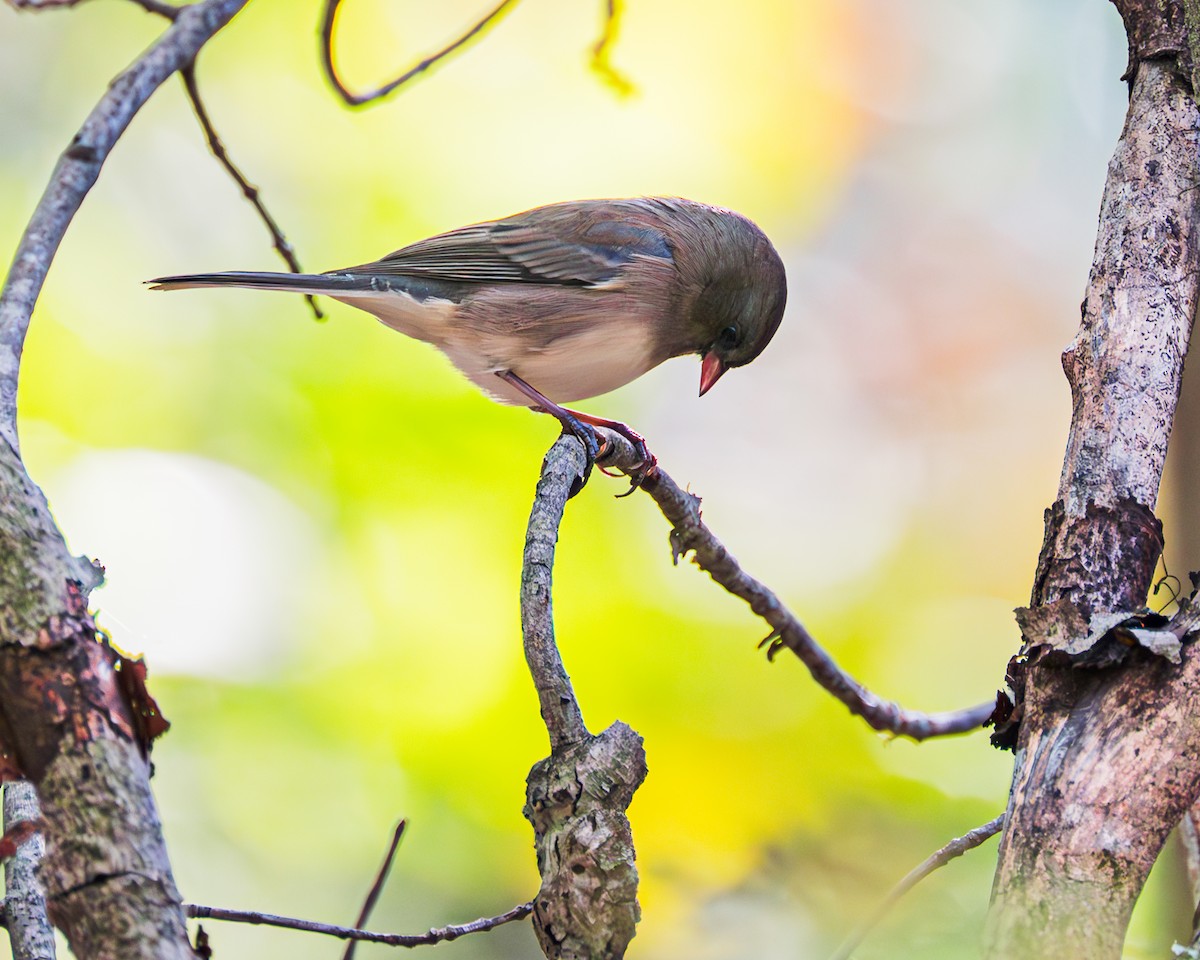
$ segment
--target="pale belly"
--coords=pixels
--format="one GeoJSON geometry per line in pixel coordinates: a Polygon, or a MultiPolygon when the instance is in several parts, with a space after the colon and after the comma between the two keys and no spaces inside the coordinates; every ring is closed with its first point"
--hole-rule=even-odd
{"type": "Polygon", "coordinates": [[[461,320],[455,317],[456,305],[444,300],[419,302],[395,291],[385,295],[371,294],[336,298],[373,314],[390,328],[437,346],[466,377],[492,398],[503,403],[528,406],[531,400],[495,374],[509,369],[555,403],[569,403],[610,392],[642,376],[661,360],[653,358],[647,322],[629,317],[606,317],[602,323],[580,325],[586,328],[544,344],[520,335],[501,336],[494,330],[480,332],[462,329],[461,320]]]}
{"type": "Polygon", "coordinates": [[[506,357],[498,357],[495,350],[485,355],[463,344],[443,348],[450,360],[485,393],[503,403],[530,405],[530,399],[496,376],[497,371],[510,370],[555,403],[564,404],[601,395],[625,385],[643,375],[655,365],[647,345],[637,336],[615,336],[612,325],[598,331],[581,333],[559,339],[544,347],[523,350],[506,357]]]}

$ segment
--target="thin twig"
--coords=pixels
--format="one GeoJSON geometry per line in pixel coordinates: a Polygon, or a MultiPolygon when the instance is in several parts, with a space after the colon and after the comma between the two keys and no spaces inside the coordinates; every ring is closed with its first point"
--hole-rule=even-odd
{"type": "Polygon", "coordinates": [[[527,529],[521,584],[521,618],[526,658],[538,693],[541,714],[554,749],[581,741],[590,736],[555,642],[551,594],[552,569],[559,527],[572,488],[583,473],[585,462],[582,442],[565,434],[557,440],[547,453],[538,483],[527,529]]]}
{"type": "Polygon", "coordinates": [[[109,152],[143,104],[171,74],[192,62],[198,50],[243,7],[247,0],[206,0],[185,7],[159,40],[125,72],[117,77],[64,151],[16,249],[11,268],[0,292],[0,440],[6,441],[14,451],[19,450],[16,426],[16,400],[21,354],[30,319],[52,261],[72,219],[98,177],[109,152]]]}
{"type": "Polygon", "coordinates": [[[605,0],[605,18],[600,37],[592,49],[592,69],[620,95],[627,96],[635,92],[635,86],[626,76],[611,64],[610,55],[611,49],[617,38],[623,6],[623,0],[605,0]]]}
{"type": "Polygon", "coordinates": [[[412,935],[383,933],[263,913],[191,904],[184,905],[187,915],[192,918],[221,920],[259,925],[265,925],[322,934],[340,938],[405,947],[414,947],[453,940],[465,935],[487,931],[507,923],[523,919],[532,912],[532,903],[523,903],[498,916],[482,918],[463,924],[431,929],[423,934],[412,935]]]}
{"type": "MultiPolygon", "coordinates": [[[[355,923],[355,928],[364,928],[384,886],[406,827],[406,820],[401,819],[395,827],[389,847],[382,864],[369,891],[355,923]]],[[[353,960],[358,940],[350,940],[343,955],[343,960],[353,960]]]]}
{"type": "Polygon", "coordinates": [[[974,829],[962,836],[952,840],[907,874],[890,892],[860,929],[850,936],[832,956],[829,960],[848,960],[869,933],[904,895],[927,876],[952,860],[977,847],[1000,832],[1003,826],[1004,814],[974,829]]]}
{"type": "Polygon", "coordinates": [[[364,105],[386,96],[407,82],[448,57],[490,27],[515,4],[518,0],[503,0],[495,8],[448,45],[421,60],[396,78],[378,89],[361,94],[355,94],[344,85],[335,66],[333,53],[335,22],[342,0],[326,0],[321,31],[322,51],[322,64],[327,78],[336,91],[347,104],[355,107],[364,105]]]}
{"type": "Polygon", "coordinates": [[[173,21],[177,18],[182,8],[178,6],[158,0],[130,0],[136,5],[140,7],[147,12],[164,17],[173,21]]]}
{"type": "MultiPolygon", "coordinates": [[[[770,659],[782,648],[790,649],[808,668],[815,681],[875,729],[918,740],[967,732],[980,727],[994,712],[995,701],[953,712],[930,714],[907,710],[895,703],[877,697],[843,670],[769,588],[742,570],[737,561],[701,520],[700,498],[684,491],[660,468],[640,485],[655,501],[671,525],[670,542],[675,561],[691,551],[693,561],[726,590],[744,600],[773,630],[763,641],[770,659]]],[[[630,473],[639,465],[641,459],[628,441],[609,431],[601,430],[609,445],[596,463],[630,473]]]]}
{"type": "MultiPolygon", "coordinates": [[[[194,61],[180,71],[186,91],[205,136],[210,151],[238,186],[242,193],[251,203],[271,234],[273,246],[293,273],[303,273],[303,269],[295,255],[294,249],[273,217],[262,202],[260,189],[249,181],[230,158],[223,143],[217,134],[201,98],[195,75],[194,61]]],[[[305,295],[315,317],[319,320],[325,316],[312,295],[305,295]]]]}

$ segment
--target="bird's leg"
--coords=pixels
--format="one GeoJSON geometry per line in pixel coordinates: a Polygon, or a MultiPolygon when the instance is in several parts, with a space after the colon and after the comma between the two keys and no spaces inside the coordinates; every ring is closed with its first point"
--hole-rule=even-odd
{"type": "MultiPolygon", "coordinates": [[[[596,416],[568,408],[562,408],[581,422],[611,430],[628,440],[632,444],[641,461],[628,473],[631,483],[630,489],[620,496],[627,496],[655,474],[657,467],[657,459],[649,449],[643,436],[622,422],[596,416]]],[[[602,465],[602,472],[608,473],[602,465]]]]}
{"type": "Polygon", "coordinates": [[[569,433],[579,439],[584,445],[586,464],[583,477],[577,488],[573,488],[570,494],[572,497],[582,490],[590,476],[594,463],[600,452],[599,440],[595,430],[576,414],[556,404],[510,370],[496,371],[497,376],[518,390],[534,403],[532,409],[554,416],[562,425],[564,433],[569,433]]]}

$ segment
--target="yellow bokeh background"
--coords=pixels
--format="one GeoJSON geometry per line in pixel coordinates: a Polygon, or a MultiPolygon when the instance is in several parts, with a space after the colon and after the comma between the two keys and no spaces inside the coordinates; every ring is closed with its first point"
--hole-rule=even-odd
{"type": "MultiPolygon", "coordinates": [[[[747,569],[776,589],[841,662],[874,691],[914,709],[949,710],[991,698],[1019,641],[1010,611],[1027,600],[1046,506],[1053,499],[1070,405],[1057,360],[1077,321],[1107,157],[1122,122],[1124,42],[1116,12],[1098,0],[993,5],[935,0],[628,0],[610,62],[634,87],[624,96],[589,66],[604,3],[524,0],[479,40],[380,104],[350,111],[326,87],[317,65],[318,4],[256,0],[202,52],[196,69],[219,133],[313,271],[366,261],[436,231],[565,198],[667,193],[728,205],[753,217],[775,240],[789,268],[789,314],[769,351],[698,401],[695,362],[680,359],[586,408],[636,425],[673,477],[704,497],[705,517],[747,569]]],[[[552,421],[485,401],[435,353],[334,302],[318,324],[299,298],[242,291],[147,293],[146,277],[211,269],[280,269],[261,223],[209,155],[178,83],[170,83],[143,109],[111,157],[58,255],[29,331],[19,397],[23,451],[74,549],[105,562],[110,583],[93,596],[99,619],[121,647],[146,652],[153,690],[174,727],[155,749],[155,786],[180,888],[189,901],[350,923],[398,817],[411,827],[372,926],[409,932],[503,911],[537,890],[529,829],[521,814],[525,772],[548,748],[521,653],[517,601],[524,523],[552,421]]],[[[1002,811],[1012,762],[978,735],[920,745],[878,737],[822,693],[788,655],[769,665],[755,647],[766,628],[688,564],[672,566],[664,522],[646,496],[614,500],[622,485],[600,476],[569,507],[559,544],[555,600],[560,646],[593,731],[621,718],[645,736],[651,774],[631,807],[644,913],[631,958],[824,958],[902,875],[939,845],[1002,811]]],[[[13,249],[55,160],[109,80],[156,38],[163,24],[132,4],[110,0],[39,15],[0,8],[0,240],[13,249]]],[[[338,59],[350,87],[372,87],[446,42],[482,12],[468,0],[348,0],[339,22],[338,59]]],[[[971,957],[986,907],[994,846],[946,868],[909,896],[861,950],[860,957],[971,957]]],[[[306,934],[206,923],[218,957],[328,957],[337,946],[306,934]]],[[[1130,934],[1130,957],[1163,955],[1179,913],[1171,875],[1156,878],[1130,934]]],[[[537,957],[527,924],[427,949],[443,957],[537,957]]]]}

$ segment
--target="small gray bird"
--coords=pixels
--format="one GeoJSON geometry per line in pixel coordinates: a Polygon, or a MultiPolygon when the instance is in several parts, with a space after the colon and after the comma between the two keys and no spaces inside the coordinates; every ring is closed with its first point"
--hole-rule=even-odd
{"type": "Polygon", "coordinates": [[[785,268],[771,243],[754,222],[735,212],[681,198],[579,200],[548,205],[498,220],[467,226],[414,243],[371,263],[315,275],[257,272],[227,272],[162,277],[149,281],[157,291],[210,286],[247,287],[327,296],[371,313],[390,328],[438,347],[462,373],[493,399],[549,413],[584,441],[591,461],[599,450],[593,425],[612,428],[631,440],[644,458],[643,477],[653,472],[655,462],[640,435],[621,423],[571,410],[560,405],[603,394],[633,381],[668,358],[693,353],[701,356],[700,396],[704,395],[728,369],[749,363],[765,349],[781,322],[786,298],[785,268]]]}

